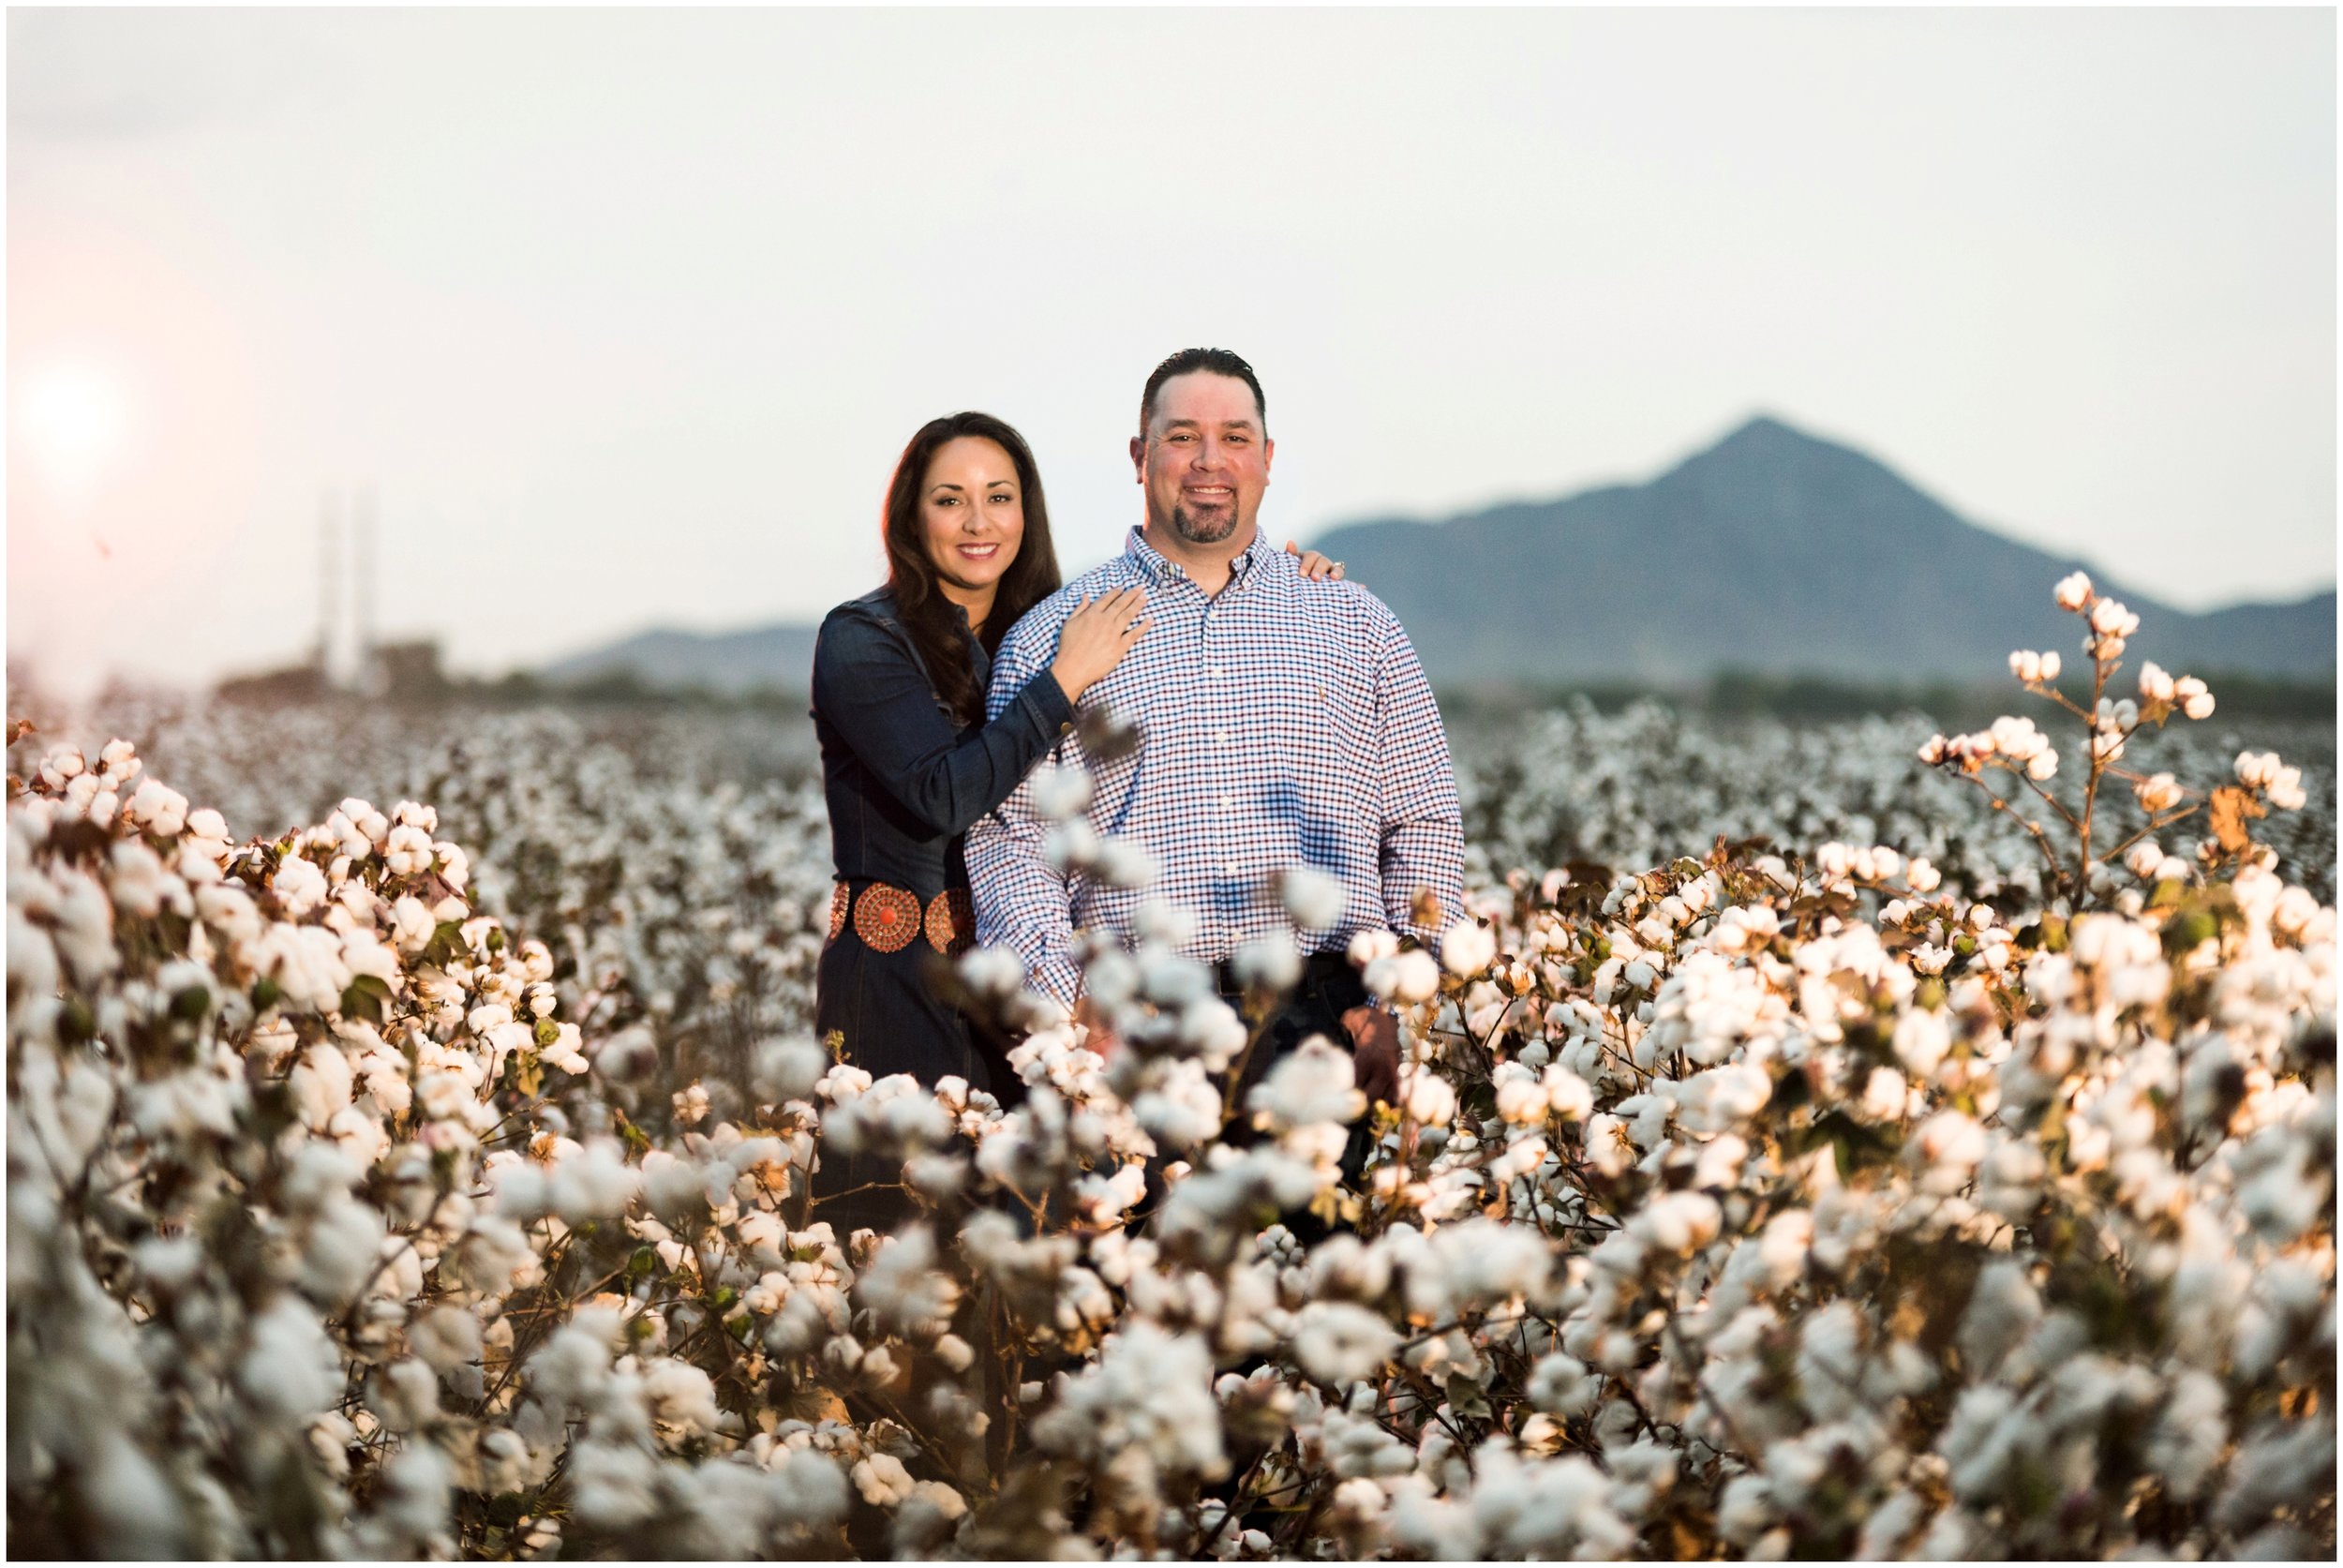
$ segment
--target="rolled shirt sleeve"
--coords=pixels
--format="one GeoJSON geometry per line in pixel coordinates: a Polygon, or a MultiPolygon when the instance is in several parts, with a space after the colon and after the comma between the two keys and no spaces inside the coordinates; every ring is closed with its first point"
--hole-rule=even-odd
{"type": "Polygon", "coordinates": [[[1462,834],[1460,803],[1443,728],[1433,694],[1413,648],[1395,617],[1387,625],[1377,663],[1378,750],[1383,765],[1379,783],[1381,807],[1380,878],[1383,907],[1394,932],[1410,933],[1435,947],[1440,933],[1415,922],[1412,909],[1419,889],[1427,889],[1438,899],[1441,927],[1462,917],[1462,834]]]}

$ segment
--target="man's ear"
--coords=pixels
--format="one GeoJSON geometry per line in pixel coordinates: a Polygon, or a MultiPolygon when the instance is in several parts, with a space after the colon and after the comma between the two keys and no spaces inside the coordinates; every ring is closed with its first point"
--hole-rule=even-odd
{"type": "Polygon", "coordinates": [[[1263,478],[1266,484],[1274,459],[1275,444],[1274,440],[1264,436],[1262,445],[1263,478]]]}
{"type": "Polygon", "coordinates": [[[1143,437],[1133,437],[1129,443],[1129,454],[1134,466],[1136,482],[1144,484],[1145,441],[1143,437]]]}

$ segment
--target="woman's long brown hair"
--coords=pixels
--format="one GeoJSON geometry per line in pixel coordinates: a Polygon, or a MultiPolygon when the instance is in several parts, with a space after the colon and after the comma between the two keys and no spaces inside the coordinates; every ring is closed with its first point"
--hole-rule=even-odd
{"type": "Polygon", "coordinates": [[[938,587],[935,569],[927,553],[920,504],[927,469],[937,449],[955,438],[971,437],[992,441],[1008,455],[1017,472],[1023,519],[1022,536],[1014,560],[998,582],[994,603],[979,635],[988,654],[995,652],[1007,629],[1024,613],[1062,586],[1037,467],[1026,441],[1007,423],[981,411],[963,411],[931,421],[915,434],[902,455],[888,490],[883,530],[889,569],[888,582],[900,616],[944,703],[964,725],[982,720],[985,696],[973,679],[963,618],[938,587]]]}

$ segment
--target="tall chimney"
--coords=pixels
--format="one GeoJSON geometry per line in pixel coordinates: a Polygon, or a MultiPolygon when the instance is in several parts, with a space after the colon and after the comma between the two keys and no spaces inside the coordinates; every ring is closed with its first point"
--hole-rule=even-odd
{"type": "Polygon", "coordinates": [[[379,694],[382,685],[382,673],[378,666],[375,616],[376,494],[371,480],[355,490],[352,521],[352,580],[357,666],[356,685],[368,695],[379,694]]]}
{"type": "Polygon", "coordinates": [[[339,511],[336,493],[330,487],[321,493],[320,517],[320,590],[318,632],[314,663],[323,685],[335,685],[335,660],[338,616],[339,560],[339,511]]]}

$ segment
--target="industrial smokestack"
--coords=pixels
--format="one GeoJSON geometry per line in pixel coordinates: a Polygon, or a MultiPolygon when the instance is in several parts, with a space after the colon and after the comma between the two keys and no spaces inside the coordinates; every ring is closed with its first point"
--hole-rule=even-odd
{"type": "Polygon", "coordinates": [[[339,623],[339,509],[337,494],[330,488],[321,493],[320,515],[320,592],[318,631],[314,661],[321,684],[329,687],[335,684],[336,646],[339,623]]]}
{"type": "Polygon", "coordinates": [[[351,522],[353,609],[356,636],[356,686],[367,695],[380,695],[383,685],[383,673],[379,666],[375,608],[376,528],[376,492],[370,480],[356,490],[351,522]]]}

